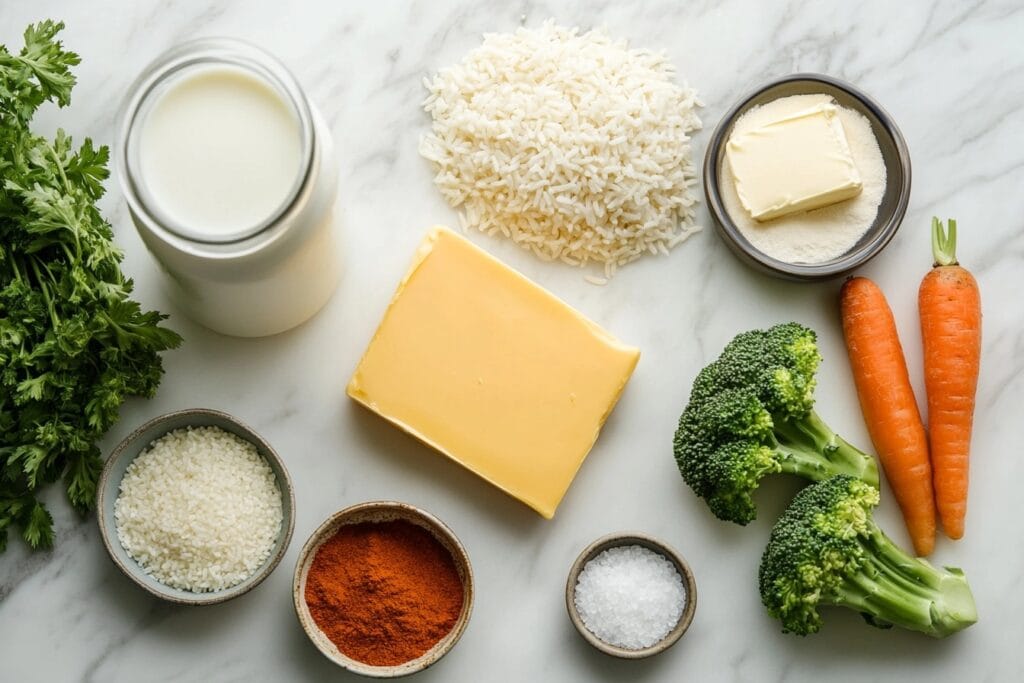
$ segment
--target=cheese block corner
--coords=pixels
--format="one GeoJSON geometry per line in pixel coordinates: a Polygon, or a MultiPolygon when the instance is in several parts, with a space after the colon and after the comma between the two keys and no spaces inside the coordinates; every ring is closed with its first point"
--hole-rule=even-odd
{"type": "Polygon", "coordinates": [[[454,460],[551,519],[638,362],[640,351],[624,344],[542,288],[445,227],[433,227],[425,237],[347,387],[348,396],[454,460]]]}

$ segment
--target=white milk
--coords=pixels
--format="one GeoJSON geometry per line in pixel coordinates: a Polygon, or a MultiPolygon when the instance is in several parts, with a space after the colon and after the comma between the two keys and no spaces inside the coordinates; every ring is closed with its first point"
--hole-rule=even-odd
{"type": "Polygon", "coordinates": [[[254,231],[279,210],[297,189],[302,162],[301,129],[296,113],[275,89],[245,69],[224,65],[198,67],[177,77],[154,103],[142,123],[138,154],[143,183],[154,204],[153,209],[172,222],[212,240],[254,231]]]}
{"type": "Polygon", "coordinates": [[[174,48],[151,64],[133,85],[121,117],[121,147],[117,156],[120,178],[133,220],[146,246],[161,265],[167,292],[183,311],[199,323],[225,334],[251,337],[278,333],[304,322],[327,302],[339,278],[332,209],[337,191],[337,174],[330,132],[291,74],[274,58],[253,45],[225,38],[197,40],[174,48]]]}

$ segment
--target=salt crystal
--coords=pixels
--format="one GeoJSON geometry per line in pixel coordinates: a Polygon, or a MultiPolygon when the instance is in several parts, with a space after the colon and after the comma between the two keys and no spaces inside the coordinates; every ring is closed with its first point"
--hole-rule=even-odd
{"type": "Polygon", "coordinates": [[[639,545],[610,547],[586,563],[578,578],[574,595],[575,606],[585,626],[602,641],[614,646],[635,650],[651,647],[661,641],[678,623],[686,603],[686,590],[681,576],[673,563],[660,554],[639,545]]]}

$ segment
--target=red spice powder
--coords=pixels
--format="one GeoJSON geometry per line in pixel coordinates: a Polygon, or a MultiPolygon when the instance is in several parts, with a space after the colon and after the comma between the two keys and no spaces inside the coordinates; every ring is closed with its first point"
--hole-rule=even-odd
{"type": "Polygon", "coordinates": [[[451,631],[461,612],[463,604],[463,587],[453,559],[448,550],[426,529],[406,521],[396,521],[345,525],[318,549],[307,575],[305,599],[314,620],[323,633],[349,658],[374,666],[398,665],[419,657],[451,631]]]}

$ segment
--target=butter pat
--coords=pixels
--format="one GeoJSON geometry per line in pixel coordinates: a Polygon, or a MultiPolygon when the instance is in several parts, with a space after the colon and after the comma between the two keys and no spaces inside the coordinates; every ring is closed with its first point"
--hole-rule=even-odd
{"type": "Polygon", "coordinates": [[[446,228],[433,228],[426,237],[348,385],[347,395],[525,503],[547,518],[551,518],[638,362],[639,351],[621,343],[560,300],[446,228]]]}
{"type": "Polygon", "coordinates": [[[770,220],[787,214],[818,208],[858,196],[862,189],[861,177],[853,160],[843,127],[834,104],[825,102],[747,130],[736,131],[731,135],[726,147],[727,158],[736,181],[737,194],[744,208],[758,221],[770,220]]]}

